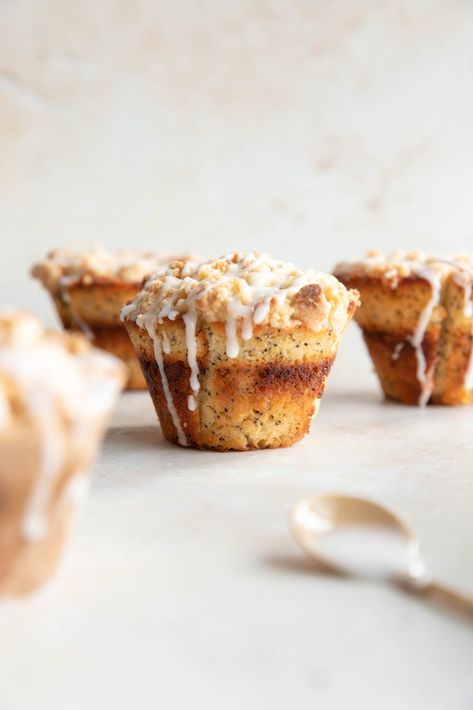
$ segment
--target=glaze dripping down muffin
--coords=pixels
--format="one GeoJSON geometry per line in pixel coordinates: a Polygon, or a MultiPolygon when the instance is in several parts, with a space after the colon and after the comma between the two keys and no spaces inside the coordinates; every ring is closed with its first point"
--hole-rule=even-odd
{"type": "Polygon", "coordinates": [[[86,482],[88,470],[94,458],[114,403],[125,381],[125,369],[122,363],[106,353],[93,349],[81,335],[52,333],[44,330],[36,318],[26,313],[11,310],[0,313],[0,594],[16,595],[26,593],[46,580],[55,568],[65,539],[78,494],[86,482]]]}
{"type": "Polygon", "coordinates": [[[267,254],[234,254],[203,264],[175,260],[166,271],[152,276],[133,302],[123,308],[122,316],[139,359],[166,438],[185,446],[223,450],[240,450],[284,446],[294,443],[308,431],[311,418],[317,408],[343,332],[358,303],[357,292],[347,290],[335,277],[311,270],[301,271],[291,264],[271,259],[267,254]]]}
{"type": "Polygon", "coordinates": [[[430,403],[453,405],[473,403],[473,259],[470,255],[431,256],[419,251],[387,253],[371,252],[360,262],[338,264],[333,273],[348,287],[358,288],[363,305],[357,312],[355,318],[361,328],[383,390],[387,397],[409,404],[423,405],[430,403]]]}
{"type": "MultiPolygon", "coordinates": [[[[120,311],[124,304],[136,296],[144,279],[155,271],[163,268],[176,257],[164,254],[132,250],[108,252],[98,245],[88,250],[58,249],[50,252],[45,259],[35,265],[32,270],[32,275],[40,280],[51,295],[64,328],[81,332],[97,346],[121,358],[129,369],[128,389],[145,389],[146,385],[128,337],[120,320],[120,311]]],[[[178,258],[186,259],[187,255],[178,258]]]]}

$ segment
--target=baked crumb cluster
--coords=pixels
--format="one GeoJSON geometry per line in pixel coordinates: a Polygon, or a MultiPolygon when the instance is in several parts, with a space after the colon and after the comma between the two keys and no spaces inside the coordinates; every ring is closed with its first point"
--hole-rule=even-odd
{"type": "Polygon", "coordinates": [[[386,279],[394,288],[401,279],[415,275],[422,277],[425,273],[441,277],[457,271],[460,279],[467,278],[469,274],[473,274],[473,258],[465,254],[458,254],[442,256],[429,255],[421,251],[395,251],[384,254],[375,250],[367,252],[365,259],[351,263],[341,263],[336,266],[334,273],[341,276],[345,274],[352,277],[370,277],[386,279]]]}
{"type": "Polygon", "coordinates": [[[243,337],[250,332],[252,325],[268,325],[278,328],[286,328],[301,324],[317,332],[326,326],[338,331],[345,327],[347,310],[358,303],[357,291],[349,291],[333,276],[311,270],[301,271],[292,264],[271,259],[267,254],[252,252],[248,254],[234,253],[217,260],[202,264],[179,261],[172,262],[166,270],[149,278],[137,298],[122,310],[122,319],[131,320],[142,326],[144,318],[154,317],[161,323],[165,319],[173,320],[187,314],[202,314],[207,322],[224,322],[241,319],[243,323],[243,337]]]}
{"type": "Polygon", "coordinates": [[[36,264],[32,270],[32,275],[40,279],[45,287],[53,291],[59,286],[73,285],[79,283],[87,285],[97,282],[124,282],[134,284],[139,284],[151,273],[163,267],[176,257],[171,255],[149,252],[122,250],[114,252],[108,252],[100,246],[95,246],[88,250],[57,249],[50,252],[44,260],[36,264]]]}

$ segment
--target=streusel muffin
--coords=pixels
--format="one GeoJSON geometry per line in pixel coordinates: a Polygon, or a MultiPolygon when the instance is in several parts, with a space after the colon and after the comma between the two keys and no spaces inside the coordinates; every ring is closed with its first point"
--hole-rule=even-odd
{"type": "Polygon", "coordinates": [[[387,397],[409,404],[425,405],[430,402],[449,405],[473,403],[473,258],[466,255],[441,257],[429,256],[421,252],[395,252],[385,255],[371,251],[362,262],[338,264],[333,273],[348,287],[358,288],[363,305],[357,312],[355,318],[361,328],[383,390],[387,397]]]}
{"type": "Polygon", "coordinates": [[[169,441],[186,446],[227,451],[289,446],[308,432],[311,418],[316,411],[343,332],[358,303],[358,293],[348,290],[332,276],[310,270],[301,271],[290,264],[272,260],[267,254],[234,254],[203,264],[174,261],[165,272],[152,275],[134,301],[123,309],[122,316],[139,359],[165,436],[169,441]]]}
{"type": "Polygon", "coordinates": [[[0,595],[22,595],[41,585],[52,573],[56,567],[79,495],[87,480],[87,473],[102,438],[108,417],[125,380],[125,368],[121,362],[107,354],[95,349],[79,334],[61,334],[44,331],[36,317],[17,311],[1,311],[0,316],[0,595]]]}
{"type": "Polygon", "coordinates": [[[153,272],[166,266],[174,257],[163,254],[133,251],[108,252],[98,245],[89,250],[79,251],[67,249],[60,249],[50,252],[45,259],[33,266],[32,275],[38,278],[50,293],[64,328],[82,332],[94,345],[111,353],[123,360],[128,367],[129,374],[127,389],[145,389],[146,385],[132,346],[119,317],[122,306],[135,297],[145,279],[153,272]]]}

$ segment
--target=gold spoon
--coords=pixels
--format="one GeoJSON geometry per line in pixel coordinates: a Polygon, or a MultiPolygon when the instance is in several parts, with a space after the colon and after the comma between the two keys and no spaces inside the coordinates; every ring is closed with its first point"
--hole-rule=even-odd
{"type": "Polygon", "coordinates": [[[432,579],[422,560],[418,541],[410,529],[395,514],[378,504],[366,499],[334,494],[322,494],[303,499],[296,504],[290,518],[291,530],[297,542],[310,557],[329,570],[346,575],[379,579],[399,584],[413,592],[454,607],[473,616],[473,598],[450,589],[432,579]]]}

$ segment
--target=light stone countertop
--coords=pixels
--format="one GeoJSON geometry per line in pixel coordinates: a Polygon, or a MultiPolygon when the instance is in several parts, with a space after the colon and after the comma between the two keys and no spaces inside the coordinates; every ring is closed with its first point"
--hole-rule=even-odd
{"type": "Polygon", "coordinates": [[[342,580],[314,574],[289,536],[287,520],[290,507],[300,497],[315,491],[334,490],[370,496],[394,507],[420,534],[427,562],[440,578],[473,593],[473,477],[472,473],[473,423],[471,408],[430,408],[424,411],[382,402],[353,328],[346,340],[311,435],[289,450],[221,454],[180,449],[163,441],[147,394],[124,394],[94,471],[91,492],[76,525],[75,535],[61,570],[52,583],[29,599],[0,605],[0,707],[4,710],[43,710],[123,708],[297,708],[411,710],[469,710],[473,705],[473,626],[400,592],[371,583],[342,580]]]}

